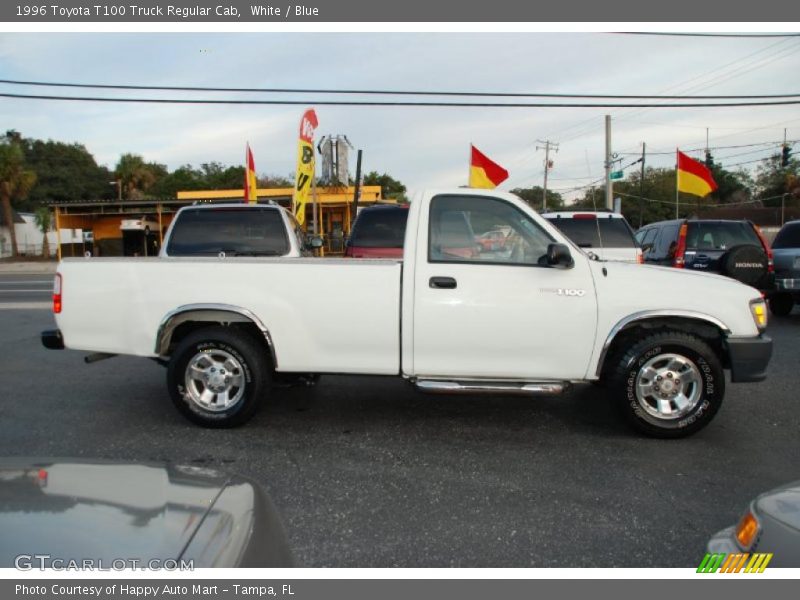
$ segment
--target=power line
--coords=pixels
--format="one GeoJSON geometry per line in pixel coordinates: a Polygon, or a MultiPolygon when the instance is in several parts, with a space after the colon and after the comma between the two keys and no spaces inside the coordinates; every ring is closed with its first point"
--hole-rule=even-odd
{"type": "Polygon", "coordinates": [[[408,107],[444,107],[465,108],[469,107],[490,108],[709,108],[796,105],[800,104],[800,100],[772,100],[759,102],[689,103],[653,104],[649,103],[503,103],[469,102],[381,101],[331,100],[306,99],[298,100],[263,100],[217,99],[155,98],[101,97],[40,95],[0,93],[0,97],[19,99],[88,102],[178,104],[231,105],[313,105],[336,106],[385,106],[408,107]]]}
{"type": "Polygon", "coordinates": [[[244,93],[272,93],[276,94],[293,93],[305,93],[331,95],[393,95],[418,96],[479,97],[531,97],[554,98],[595,99],[612,99],[681,100],[685,99],[698,100],[742,100],[791,98],[800,97],[800,93],[757,95],[649,95],[556,93],[534,92],[492,92],[458,91],[406,90],[335,89],[295,88],[247,88],[225,87],[171,86],[78,83],[31,81],[0,79],[0,84],[30,86],[122,90],[159,91],[182,91],[244,93]]]}
{"type": "Polygon", "coordinates": [[[614,34],[623,35],[660,36],[691,37],[709,37],[732,38],[783,38],[800,37],[800,33],[762,33],[748,34],[726,33],[705,33],[683,32],[613,32],[614,34]]]}

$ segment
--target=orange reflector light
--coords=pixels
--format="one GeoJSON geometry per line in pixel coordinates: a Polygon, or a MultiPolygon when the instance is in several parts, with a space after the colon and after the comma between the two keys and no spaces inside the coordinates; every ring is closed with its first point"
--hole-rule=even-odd
{"type": "Polygon", "coordinates": [[[740,545],[744,549],[748,549],[752,546],[759,529],[758,522],[749,510],[742,518],[736,528],[736,538],[740,545]]]}
{"type": "Polygon", "coordinates": [[[60,314],[62,310],[62,279],[60,274],[56,274],[54,279],[53,294],[53,314],[60,314]]]}

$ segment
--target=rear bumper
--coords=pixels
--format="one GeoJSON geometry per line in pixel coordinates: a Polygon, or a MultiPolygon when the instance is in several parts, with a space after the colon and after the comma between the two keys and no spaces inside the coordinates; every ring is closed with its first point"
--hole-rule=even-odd
{"type": "Polygon", "coordinates": [[[762,334],[756,337],[738,338],[728,338],[726,342],[729,358],[732,382],[754,382],[763,381],[766,377],[766,370],[772,354],[772,338],[762,334]]]}
{"type": "Polygon", "coordinates": [[[46,348],[59,350],[65,348],[63,338],[59,329],[47,330],[41,333],[41,339],[42,345],[46,348]]]}
{"type": "Polygon", "coordinates": [[[775,282],[776,284],[776,289],[780,291],[792,291],[796,293],[800,293],[800,278],[776,278],[775,282]]]}

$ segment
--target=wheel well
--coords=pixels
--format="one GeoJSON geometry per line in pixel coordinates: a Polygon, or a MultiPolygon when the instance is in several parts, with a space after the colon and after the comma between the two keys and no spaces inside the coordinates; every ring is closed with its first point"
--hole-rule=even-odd
{"type": "Polygon", "coordinates": [[[175,348],[181,341],[194,332],[212,325],[219,325],[234,328],[239,331],[245,332],[254,339],[263,343],[271,358],[273,366],[278,366],[270,334],[262,324],[256,322],[248,316],[237,312],[225,310],[204,310],[191,310],[172,315],[165,319],[159,329],[156,342],[156,353],[163,358],[171,355],[175,348]]]}
{"type": "Polygon", "coordinates": [[[678,331],[695,335],[709,345],[725,368],[729,367],[729,362],[724,343],[725,334],[719,326],[703,320],[686,317],[657,317],[631,322],[615,335],[601,359],[603,363],[598,366],[598,374],[602,378],[606,375],[608,369],[612,368],[620,354],[635,340],[650,334],[669,330],[678,331]]]}

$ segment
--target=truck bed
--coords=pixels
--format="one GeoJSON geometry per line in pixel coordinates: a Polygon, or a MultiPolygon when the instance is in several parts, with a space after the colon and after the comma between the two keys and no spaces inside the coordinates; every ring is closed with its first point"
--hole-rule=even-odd
{"type": "Polygon", "coordinates": [[[400,367],[400,308],[401,262],[389,260],[352,260],[305,258],[239,258],[233,259],[203,258],[112,258],[66,259],[61,263],[63,312],[55,317],[62,331],[69,332],[64,341],[67,348],[91,351],[156,357],[155,341],[160,324],[171,312],[202,299],[204,305],[215,304],[241,307],[255,314],[265,325],[274,341],[278,371],[331,373],[398,374],[400,367]]]}

